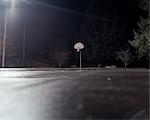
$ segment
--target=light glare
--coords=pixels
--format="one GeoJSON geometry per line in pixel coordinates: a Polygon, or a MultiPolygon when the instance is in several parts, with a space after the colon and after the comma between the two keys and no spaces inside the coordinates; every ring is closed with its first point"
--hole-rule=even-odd
{"type": "Polygon", "coordinates": [[[11,8],[15,8],[15,5],[17,0],[3,0],[4,2],[10,4],[11,6],[11,8]]]}
{"type": "Polygon", "coordinates": [[[15,8],[15,6],[16,0],[12,0],[12,2],[11,7],[14,8],[15,8]]]}

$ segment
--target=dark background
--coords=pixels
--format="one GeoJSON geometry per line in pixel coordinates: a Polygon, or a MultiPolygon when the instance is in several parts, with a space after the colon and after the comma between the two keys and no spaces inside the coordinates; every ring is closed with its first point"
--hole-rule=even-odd
{"type": "MultiPolygon", "coordinates": [[[[73,46],[77,40],[83,41],[81,36],[80,38],[81,28],[82,24],[88,19],[94,19],[91,17],[95,16],[95,13],[88,13],[88,8],[90,5],[90,0],[34,0],[36,1],[28,0],[28,4],[21,1],[17,2],[15,12],[9,14],[8,27],[8,35],[16,44],[17,52],[17,56],[21,57],[22,53],[22,42],[23,38],[24,26],[25,24],[26,38],[26,59],[38,58],[36,59],[42,58],[44,62],[48,61],[48,64],[51,64],[51,55],[53,52],[53,48],[60,46],[66,50],[70,52],[70,58],[67,65],[76,64],[76,59],[77,61],[75,50],[74,52],[73,46]]],[[[115,29],[119,31],[123,28],[122,33],[119,33],[122,38],[118,40],[123,44],[119,47],[124,47],[128,40],[133,40],[133,29],[136,29],[137,22],[140,16],[144,16],[144,12],[138,7],[138,0],[94,0],[98,3],[95,7],[103,9],[104,19],[110,19],[112,22],[116,16],[117,20],[117,24],[115,29]]],[[[4,16],[4,10],[3,5],[1,5],[0,18],[1,25],[0,29],[1,33],[3,32],[4,16]]],[[[111,60],[110,63],[114,63],[111,60]]],[[[97,64],[96,62],[91,64],[97,64]]]]}

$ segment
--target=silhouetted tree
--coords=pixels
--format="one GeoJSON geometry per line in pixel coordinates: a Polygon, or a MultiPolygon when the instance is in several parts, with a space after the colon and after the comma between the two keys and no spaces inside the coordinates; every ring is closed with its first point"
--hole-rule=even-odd
{"type": "Polygon", "coordinates": [[[96,0],[92,0],[89,2],[89,6],[87,8],[87,12],[88,16],[86,16],[84,21],[81,27],[80,39],[82,40],[85,45],[85,49],[83,53],[85,59],[87,60],[88,64],[99,64],[97,63],[105,64],[105,61],[111,59],[114,54],[113,51],[113,44],[117,43],[118,44],[117,42],[114,42],[115,38],[117,25],[118,21],[118,17],[115,16],[117,16],[113,11],[113,6],[110,2],[109,0],[102,2],[102,4],[97,3],[100,1],[96,0]],[[107,6],[107,11],[106,9],[107,6]]]}
{"type": "Polygon", "coordinates": [[[124,67],[126,68],[129,63],[133,61],[132,53],[131,53],[129,49],[124,49],[126,50],[122,50],[116,53],[118,58],[124,63],[124,67]]]}
{"type": "Polygon", "coordinates": [[[58,67],[61,68],[62,66],[62,64],[63,66],[66,61],[67,59],[68,61],[69,56],[68,52],[67,52],[64,50],[60,48],[55,48],[53,53],[52,58],[56,60],[58,67]]]}

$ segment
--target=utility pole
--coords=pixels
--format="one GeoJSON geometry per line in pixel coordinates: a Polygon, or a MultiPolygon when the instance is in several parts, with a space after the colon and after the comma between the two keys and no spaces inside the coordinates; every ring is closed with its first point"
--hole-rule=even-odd
{"type": "Polygon", "coordinates": [[[24,23],[23,32],[23,40],[22,44],[23,42],[22,47],[23,47],[22,52],[22,57],[23,63],[25,63],[26,51],[26,27],[24,23]]]}

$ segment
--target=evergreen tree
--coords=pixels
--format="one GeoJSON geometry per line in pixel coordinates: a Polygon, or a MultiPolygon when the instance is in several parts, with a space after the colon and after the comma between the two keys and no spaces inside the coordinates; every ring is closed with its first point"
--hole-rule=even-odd
{"type": "Polygon", "coordinates": [[[148,15],[149,10],[148,8],[148,4],[149,0],[141,0],[139,4],[140,7],[142,7],[140,8],[144,10],[147,15],[147,17],[146,18],[142,17],[140,18],[140,22],[138,22],[138,30],[134,30],[134,39],[133,41],[129,41],[132,46],[136,49],[136,52],[139,58],[144,58],[148,59],[149,57],[150,42],[149,33],[150,17],[148,15]]]}

